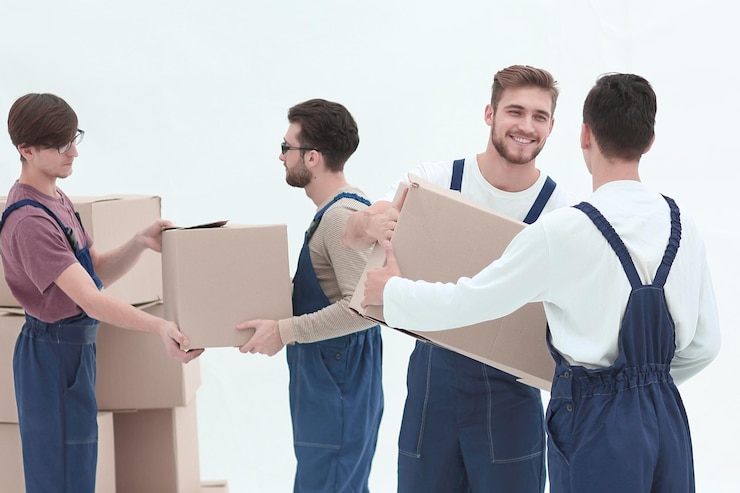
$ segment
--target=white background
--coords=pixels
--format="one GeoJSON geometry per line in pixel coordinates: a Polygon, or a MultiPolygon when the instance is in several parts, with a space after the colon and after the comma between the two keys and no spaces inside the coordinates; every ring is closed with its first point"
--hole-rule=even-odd
{"type": "MultiPolygon", "coordinates": [[[[453,159],[484,150],[488,133],[482,117],[494,72],[510,64],[527,64],[550,69],[562,88],[553,132],[537,165],[580,196],[588,195],[591,185],[578,148],[581,102],[599,74],[616,71],[638,73],[651,81],[658,95],[657,141],[642,163],[642,181],[677,200],[684,212],[693,216],[705,233],[721,314],[724,350],[708,369],[681,387],[693,431],[698,492],[735,492],[739,440],[737,374],[738,348],[737,215],[739,85],[737,26],[731,2],[622,0],[516,1],[483,0],[448,2],[425,1],[231,0],[23,1],[2,0],[0,11],[0,112],[4,122],[13,100],[27,92],[53,92],[65,98],[77,112],[86,135],[73,175],[59,185],[69,194],[143,193],[161,195],[163,216],[183,225],[222,219],[244,224],[287,223],[292,269],[295,265],[304,231],[315,209],[303,192],[286,186],[278,146],[287,127],[287,108],[315,96],[341,102],[355,115],[362,143],[345,170],[349,180],[376,199],[409,168],[423,160],[453,159]]],[[[233,349],[209,349],[202,358],[203,384],[197,395],[202,478],[228,480],[233,493],[291,491],[294,464],[287,397],[287,372],[283,351],[273,358],[241,354],[233,349]]],[[[396,441],[405,392],[406,363],[413,341],[384,328],[384,377],[386,405],[370,487],[376,493],[396,490],[396,441]]],[[[6,136],[0,151],[0,190],[7,190],[20,173],[17,155],[6,136]]]]}

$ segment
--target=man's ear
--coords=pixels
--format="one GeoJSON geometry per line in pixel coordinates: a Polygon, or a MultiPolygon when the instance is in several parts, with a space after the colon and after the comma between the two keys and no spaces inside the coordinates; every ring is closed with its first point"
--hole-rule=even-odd
{"type": "Polygon", "coordinates": [[[484,119],[486,123],[488,126],[492,126],[493,124],[494,111],[492,106],[490,105],[492,104],[487,104],[484,111],[484,119]]]}
{"type": "Polygon", "coordinates": [[[16,147],[22,158],[26,160],[33,155],[34,149],[32,146],[28,146],[24,144],[20,144],[16,147]]]}
{"type": "Polygon", "coordinates": [[[590,148],[592,144],[593,135],[590,128],[587,124],[583,123],[582,126],[580,138],[580,144],[582,151],[590,148]]]}

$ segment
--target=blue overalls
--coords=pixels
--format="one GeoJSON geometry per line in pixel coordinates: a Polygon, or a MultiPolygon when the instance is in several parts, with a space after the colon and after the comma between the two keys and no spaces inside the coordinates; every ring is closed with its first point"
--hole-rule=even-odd
{"type": "MultiPolygon", "coordinates": [[[[95,395],[95,341],[99,322],[82,313],[77,316],[50,323],[44,322],[27,314],[25,323],[17,340],[13,359],[14,379],[23,454],[26,493],[94,493],[97,458],[97,405],[95,395]]],[[[41,203],[27,199],[12,204],[4,211],[0,225],[1,230],[8,215],[19,207],[34,206],[42,209],[54,219],[65,234],[77,258],[100,289],[102,284],[95,274],[88,246],[80,247],[71,228],[65,227],[56,215],[41,203]]]]}
{"type": "MultiPolygon", "coordinates": [[[[409,362],[407,381],[408,391],[399,438],[399,493],[465,493],[469,492],[528,493],[542,493],[545,485],[545,439],[541,395],[538,389],[519,383],[509,374],[452,351],[418,340],[409,362]]],[[[532,224],[539,216],[556,186],[554,181],[548,178],[524,221],[532,224]]],[[[454,164],[450,189],[461,191],[464,160],[456,160],[454,164]]]]}
{"type": "MultiPolygon", "coordinates": [[[[289,393],[297,467],[294,486],[295,493],[368,493],[368,480],[384,404],[381,378],[382,346],[380,327],[376,326],[363,331],[319,342],[289,345],[286,350],[290,374],[289,393]]],[[[331,304],[324,293],[316,277],[310,256],[309,242],[326,210],[338,200],[348,197],[370,206],[368,201],[359,195],[343,192],[317,212],[306,234],[293,281],[293,312],[295,316],[315,312],[331,304]]]]}
{"type": "Polygon", "coordinates": [[[590,217],[618,256],[632,287],[619,334],[619,356],[612,366],[599,369],[587,369],[581,366],[569,366],[551,344],[550,349],[556,364],[550,403],[547,414],[550,481],[551,493],[687,493],[695,491],[692,449],[688,421],[679,393],[670,374],[670,366],[675,350],[674,324],[668,309],[663,288],[680,244],[681,232],[679,210],[674,201],[666,197],[671,211],[671,233],[665,253],[652,284],[643,285],[625,245],[605,218],[592,206],[585,202],[576,206],[590,217]]]}

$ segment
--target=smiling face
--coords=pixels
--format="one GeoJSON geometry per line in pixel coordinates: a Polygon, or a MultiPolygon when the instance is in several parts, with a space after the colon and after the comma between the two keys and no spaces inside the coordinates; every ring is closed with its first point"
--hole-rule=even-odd
{"type": "Polygon", "coordinates": [[[491,143],[501,157],[512,164],[526,164],[532,162],[541,151],[552,129],[554,122],[552,115],[552,97],[549,91],[535,87],[507,88],[502,95],[495,112],[489,104],[486,110],[486,121],[491,127],[491,143]]]}

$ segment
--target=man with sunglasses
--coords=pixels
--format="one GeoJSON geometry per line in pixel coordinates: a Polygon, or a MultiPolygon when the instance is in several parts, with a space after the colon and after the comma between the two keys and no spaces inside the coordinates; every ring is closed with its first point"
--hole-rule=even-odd
{"type": "Polygon", "coordinates": [[[359,145],[357,123],[342,104],[315,98],[293,106],[288,112],[289,126],[284,138],[279,158],[284,164],[287,184],[303,189],[316,206],[314,217],[306,233],[293,282],[293,317],[282,320],[251,320],[238,325],[240,329],[254,328],[255,333],[240,351],[275,355],[285,344],[290,374],[289,392],[297,470],[294,483],[295,493],[367,492],[371,463],[375,450],[383,406],[381,373],[382,347],[380,328],[349,310],[349,303],[367,260],[369,250],[352,250],[340,246],[340,234],[348,216],[371,205],[363,192],[347,183],[343,170],[346,162],[359,145]]]}
{"type": "Polygon", "coordinates": [[[115,250],[97,253],[89,235],[85,232],[70,200],[56,185],[57,180],[68,177],[85,132],[77,128],[78,119],[73,109],[57,95],[32,93],[18,98],[9,110],[8,129],[11,140],[19,153],[22,166],[19,178],[10,189],[0,225],[0,247],[6,282],[25,312],[26,320],[17,341],[13,358],[13,369],[27,493],[94,493],[97,457],[97,407],[95,395],[95,343],[99,320],[127,329],[153,332],[160,336],[168,354],[184,364],[200,355],[203,349],[183,353],[178,347],[188,342],[175,323],[150,315],[106,294],[101,289],[123,276],[136,262],[145,248],[161,251],[161,231],[171,223],[160,219],[115,250]]]}
{"type": "MultiPolygon", "coordinates": [[[[408,391],[399,437],[398,474],[398,491],[402,493],[448,493],[452,492],[541,493],[545,485],[545,443],[542,402],[539,390],[520,383],[511,375],[444,348],[418,341],[409,361],[407,381],[408,391]]],[[[573,202],[572,197],[535,167],[535,159],[544,146],[554,124],[553,116],[559,91],[551,74],[545,70],[517,65],[500,70],[494,77],[491,101],[485,108],[485,122],[491,128],[485,152],[452,162],[424,163],[409,172],[438,185],[459,191],[465,196],[483,206],[525,222],[533,222],[543,213],[573,202]]],[[[342,238],[344,244],[353,248],[366,248],[376,242],[390,239],[399,214],[398,207],[390,202],[395,194],[395,186],[392,194],[363,211],[357,212],[348,220],[342,238]]]]}

